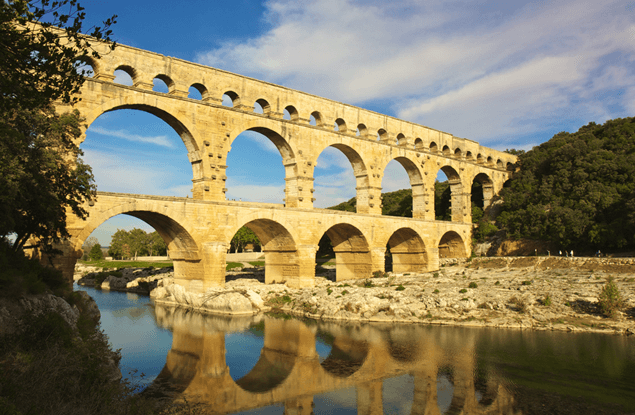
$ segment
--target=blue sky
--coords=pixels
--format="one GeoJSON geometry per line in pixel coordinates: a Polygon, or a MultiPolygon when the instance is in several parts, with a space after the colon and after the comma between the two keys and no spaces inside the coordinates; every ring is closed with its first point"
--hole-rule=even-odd
{"type": "MultiPolygon", "coordinates": [[[[431,1],[271,0],[197,1],[169,2],[161,0],[110,1],[84,0],[89,25],[115,13],[119,15],[114,38],[120,43],[216,67],[384,113],[463,137],[497,149],[516,148],[529,149],[561,131],[572,132],[591,121],[602,123],[609,119],[635,115],[635,1],[431,1]]],[[[191,170],[183,143],[170,127],[154,116],[136,111],[117,111],[98,118],[87,131],[87,139],[81,146],[94,170],[98,190],[148,194],[186,196],[191,188],[191,170]]],[[[282,203],[284,175],[280,156],[268,140],[256,134],[243,134],[233,143],[228,158],[228,199],[282,203]]],[[[321,155],[316,170],[316,207],[327,207],[355,196],[353,172],[345,157],[335,149],[321,155]]],[[[150,227],[123,216],[110,220],[94,233],[103,245],[109,245],[109,235],[118,228],[150,227]]],[[[384,192],[408,187],[406,172],[394,161],[385,171],[384,192]]]]}

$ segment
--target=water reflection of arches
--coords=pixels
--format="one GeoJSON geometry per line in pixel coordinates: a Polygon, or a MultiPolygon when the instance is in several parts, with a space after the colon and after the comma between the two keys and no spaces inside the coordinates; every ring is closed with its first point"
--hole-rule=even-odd
{"type": "MultiPolygon", "coordinates": [[[[264,344],[258,362],[249,373],[237,381],[233,381],[224,360],[224,330],[241,330],[240,326],[249,326],[249,318],[235,325],[217,316],[204,316],[195,320],[187,311],[157,312],[159,316],[172,315],[173,346],[168,355],[166,366],[155,383],[170,384],[169,390],[180,392],[188,401],[204,403],[220,413],[242,411],[283,402],[288,409],[302,407],[310,411],[314,395],[354,387],[358,413],[369,414],[383,406],[382,384],[385,379],[410,374],[414,380],[412,414],[439,414],[439,398],[447,399],[446,405],[454,411],[469,414],[481,414],[510,413],[513,401],[494,375],[479,381],[479,387],[475,375],[476,360],[474,335],[469,332],[454,331],[445,336],[431,335],[430,328],[418,326],[363,326],[353,327],[321,322],[308,326],[300,321],[264,317],[264,344]],[[324,333],[333,341],[330,356],[320,364],[315,347],[316,331],[324,333]],[[437,382],[444,378],[453,385],[453,396],[437,396],[437,382]]],[[[158,384],[149,389],[156,390],[158,384]]]]}
{"type": "Polygon", "coordinates": [[[321,364],[326,371],[338,377],[347,377],[357,372],[364,362],[368,354],[368,345],[366,342],[338,336],[335,340],[332,345],[331,351],[329,355],[321,364]]]}

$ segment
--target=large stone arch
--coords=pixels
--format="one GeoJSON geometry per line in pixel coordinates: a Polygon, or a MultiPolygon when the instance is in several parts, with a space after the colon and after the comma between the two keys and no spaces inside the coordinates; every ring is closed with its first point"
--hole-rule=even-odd
{"type": "Polygon", "coordinates": [[[472,181],[472,186],[476,181],[480,184],[482,188],[483,198],[483,211],[487,210],[490,206],[492,202],[494,195],[494,184],[492,180],[488,174],[482,172],[475,175],[472,181]]]}
{"type": "Polygon", "coordinates": [[[336,257],[336,281],[366,278],[370,277],[372,265],[370,247],[367,239],[359,229],[353,225],[346,223],[340,223],[332,226],[324,232],[331,241],[336,257]]]}
{"type": "Polygon", "coordinates": [[[246,131],[252,131],[262,134],[270,140],[278,150],[282,158],[282,163],[285,170],[285,206],[290,207],[312,207],[312,202],[310,197],[305,197],[302,195],[312,188],[312,178],[308,178],[301,174],[299,174],[295,151],[291,144],[292,136],[285,126],[287,122],[267,119],[249,114],[254,118],[241,124],[242,128],[236,129],[230,134],[230,145],[241,134],[246,131]]]}
{"type": "Polygon", "coordinates": [[[382,172],[382,178],[388,164],[393,160],[397,161],[405,170],[408,175],[412,192],[412,218],[425,218],[425,206],[426,198],[424,181],[422,173],[419,167],[410,158],[402,156],[398,156],[386,161],[381,170],[382,172]]]}
{"type": "MultiPolygon", "coordinates": [[[[192,181],[194,185],[194,198],[203,198],[203,192],[205,169],[202,162],[203,157],[199,149],[199,145],[193,131],[196,131],[195,126],[188,125],[187,121],[177,117],[172,113],[173,109],[170,105],[170,98],[157,99],[157,97],[151,94],[137,94],[139,95],[126,94],[126,95],[106,102],[94,107],[80,102],[79,106],[82,114],[85,118],[85,124],[87,128],[100,116],[106,113],[118,110],[128,109],[144,111],[157,117],[168,124],[180,137],[184,144],[187,151],[187,156],[192,167],[192,181]]],[[[85,139],[85,133],[81,138],[77,145],[81,144],[85,139]]]]}
{"type": "Polygon", "coordinates": [[[467,250],[463,239],[457,232],[453,231],[447,231],[441,238],[438,245],[439,254],[439,258],[464,258],[468,256],[467,250]]]}
{"type": "MultiPolygon", "coordinates": [[[[94,208],[89,209],[88,219],[84,223],[84,227],[71,229],[71,239],[75,249],[79,250],[84,242],[93,231],[107,220],[117,215],[124,214],[135,217],[144,221],[154,228],[164,240],[168,247],[168,254],[173,261],[175,281],[185,286],[189,286],[189,280],[200,279],[203,275],[202,255],[197,244],[190,231],[183,226],[181,218],[175,218],[151,201],[147,202],[138,200],[133,202],[123,203],[101,211],[94,208]]],[[[98,196],[98,202],[103,196],[98,196]]]]}
{"type": "MultiPolygon", "coordinates": [[[[469,199],[469,193],[465,192],[464,185],[458,172],[453,166],[447,164],[440,167],[440,170],[443,171],[447,178],[450,187],[451,195],[451,220],[454,222],[463,222],[467,221],[467,216],[470,210],[471,205],[469,199]]],[[[471,214],[469,218],[471,221],[471,214]]]]}
{"type": "Polygon", "coordinates": [[[428,254],[423,240],[417,232],[410,228],[401,228],[393,232],[387,242],[392,256],[392,271],[395,273],[418,272],[423,272],[427,271],[428,259],[428,254]]]}
{"type": "Polygon", "coordinates": [[[326,148],[332,147],[338,150],[346,156],[350,163],[356,180],[356,196],[357,200],[356,213],[369,213],[369,204],[374,202],[370,198],[370,181],[369,181],[367,164],[357,150],[356,150],[348,145],[340,143],[329,144],[329,145],[316,154],[315,160],[312,161],[313,165],[317,165],[317,161],[326,148]]]}
{"type": "Polygon", "coordinates": [[[298,278],[300,271],[296,242],[296,240],[286,227],[276,221],[266,218],[255,218],[243,222],[226,236],[226,242],[228,247],[234,234],[244,225],[254,232],[261,242],[262,251],[265,256],[265,283],[281,283],[286,281],[291,278],[298,278]]]}

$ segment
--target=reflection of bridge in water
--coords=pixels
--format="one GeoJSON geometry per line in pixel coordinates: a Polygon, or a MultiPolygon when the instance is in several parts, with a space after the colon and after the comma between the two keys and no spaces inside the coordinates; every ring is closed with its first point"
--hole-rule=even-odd
{"type": "Polygon", "coordinates": [[[465,333],[445,333],[435,338],[425,335],[426,328],[418,326],[387,326],[369,325],[346,327],[331,323],[316,323],[309,325],[297,320],[284,320],[265,316],[256,326],[264,326],[264,344],[258,361],[249,373],[236,381],[231,378],[225,358],[225,332],[244,330],[253,324],[251,318],[229,320],[224,318],[156,306],[158,323],[173,330],[173,343],[166,360],[166,364],[154,385],[170,385],[169,389],[191,402],[202,403],[216,413],[230,413],[283,403],[286,414],[312,414],[314,395],[355,387],[358,414],[383,414],[383,388],[384,380],[410,374],[415,379],[411,414],[440,414],[437,392],[438,380],[443,375],[453,384],[454,390],[448,413],[485,414],[513,413],[513,398],[493,373],[484,374],[476,368],[475,337],[465,333]],[[331,348],[329,355],[322,363],[316,351],[316,336],[330,338],[331,348]]]}

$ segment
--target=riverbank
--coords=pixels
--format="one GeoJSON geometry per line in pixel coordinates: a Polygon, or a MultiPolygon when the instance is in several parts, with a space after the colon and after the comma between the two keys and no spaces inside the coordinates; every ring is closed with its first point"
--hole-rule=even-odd
{"type": "MultiPolygon", "coordinates": [[[[173,277],[169,271],[137,277],[151,279],[147,288],[155,302],[192,308],[205,312],[224,314],[255,314],[260,312],[273,311],[314,319],[377,322],[391,322],[479,327],[495,327],[546,330],[584,331],[623,334],[635,334],[635,260],[619,258],[498,257],[494,258],[477,258],[470,262],[463,260],[444,260],[439,271],[431,273],[389,274],[376,278],[336,282],[317,276],[314,288],[293,289],[283,284],[263,284],[262,271],[256,268],[240,272],[229,273],[225,289],[209,289],[205,294],[189,293],[171,281],[173,277]],[[624,301],[624,307],[614,319],[602,315],[597,303],[598,297],[609,276],[613,276],[624,301]]],[[[116,289],[139,291],[140,284],[135,279],[122,283],[140,270],[130,270],[125,277],[108,276],[108,284],[116,289]]]]}

